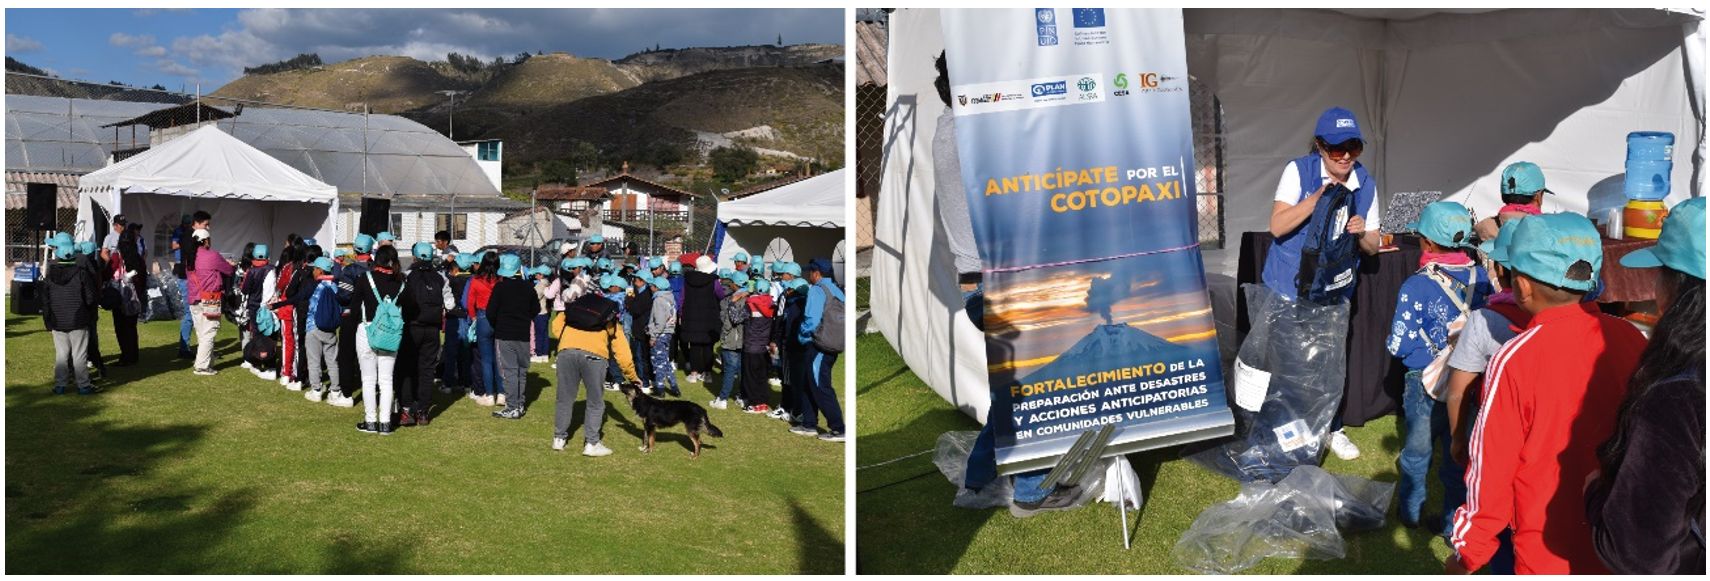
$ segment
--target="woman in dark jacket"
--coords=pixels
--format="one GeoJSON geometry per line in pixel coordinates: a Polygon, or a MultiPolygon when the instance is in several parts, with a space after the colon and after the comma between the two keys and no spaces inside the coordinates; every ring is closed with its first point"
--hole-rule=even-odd
{"type": "Polygon", "coordinates": [[[717,341],[721,325],[719,317],[719,296],[713,288],[719,284],[717,275],[694,270],[684,270],[684,301],[681,309],[680,328],[683,339],[688,345],[689,374],[686,379],[692,382],[704,382],[711,369],[713,346],[717,341]]]}
{"type": "Polygon", "coordinates": [[[653,286],[645,274],[639,276],[632,274],[626,277],[631,286],[625,304],[625,310],[631,318],[630,333],[631,352],[634,357],[638,375],[645,387],[655,384],[650,359],[650,338],[647,333],[647,327],[652,307],[653,297],[653,286]]]}
{"type": "Polygon", "coordinates": [[[1676,207],[1665,224],[1658,246],[1630,253],[1642,257],[1638,260],[1622,259],[1624,267],[1661,266],[1656,284],[1658,309],[1663,313],[1639,361],[1618,416],[1615,433],[1598,449],[1601,468],[1587,480],[1586,511],[1597,553],[1605,565],[1618,574],[1703,574],[1707,568],[1703,535],[1705,508],[1705,278],[1703,199],[1698,198],[1696,222],[1675,219],[1691,213],[1686,202],[1676,207]],[[1696,253],[1671,244],[1671,227],[1696,229],[1696,253]]]}
{"type": "MultiPolygon", "coordinates": [[[[128,280],[139,303],[145,300],[147,287],[144,261],[139,251],[138,239],[140,235],[140,225],[134,223],[127,226],[119,239],[117,256],[113,259],[115,271],[119,273],[133,273],[128,280]]],[[[123,304],[113,311],[114,329],[120,352],[118,366],[129,366],[137,363],[139,354],[138,345],[137,324],[140,313],[126,315],[123,304]]]]}

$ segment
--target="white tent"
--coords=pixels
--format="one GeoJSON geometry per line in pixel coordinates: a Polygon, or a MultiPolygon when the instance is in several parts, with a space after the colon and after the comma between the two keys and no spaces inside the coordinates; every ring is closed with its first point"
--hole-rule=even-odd
{"type": "MultiPolygon", "coordinates": [[[[108,215],[124,214],[132,222],[144,223],[145,231],[166,232],[156,225],[176,225],[182,215],[203,209],[214,216],[214,246],[223,253],[234,257],[246,243],[265,243],[277,248],[290,232],[316,239],[328,248],[334,239],[338,199],[336,187],[320,181],[209,125],[80,178],[77,220],[79,239],[93,231],[96,206],[108,215]]],[[[147,241],[153,248],[165,249],[165,239],[147,241]]],[[[99,241],[105,231],[94,236],[99,241]]]]}
{"type": "Polygon", "coordinates": [[[845,206],[848,193],[846,170],[837,170],[737,200],[719,204],[718,221],[726,226],[726,235],[716,259],[723,266],[736,252],[744,252],[766,262],[789,261],[804,263],[814,258],[832,259],[838,280],[843,280],[842,250],[844,242],[845,206]]]}
{"type": "MultiPolygon", "coordinates": [[[[1222,175],[1227,249],[1203,251],[1221,340],[1233,346],[1234,280],[1241,232],[1265,230],[1277,177],[1286,161],[1305,153],[1317,115],[1329,106],[1347,106],[1360,118],[1368,144],[1361,159],[1379,183],[1380,202],[1397,192],[1439,191],[1488,217],[1499,205],[1496,180],[1505,165],[1522,159],[1540,164],[1555,195],[1546,200],[1545,211],[1590,211],[1619,204],[1627,132],[1639,130],[1671,131],[1676,137],[1671,202],[1702,193],[1705,121],[1703,13],[1643,9],[1361,10],[1275,9],[1184,9],[1184,32],[1193,90],[1212,91],[1221,110],[1222,175]]],[[[963,301],[937,212],[930,146],[942,105],[933,87],[933,58],[943,49],[938,10],[906,9],[890,14],[884,167],[874,235],[871,326],[882,332],[914,371],[939,394],[982,422],[988,402],[984,339],[962,312],[963,301]]]]}

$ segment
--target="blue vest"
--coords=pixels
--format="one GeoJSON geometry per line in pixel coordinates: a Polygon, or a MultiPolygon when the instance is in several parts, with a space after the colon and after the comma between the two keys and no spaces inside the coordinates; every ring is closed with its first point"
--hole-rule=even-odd
{"type": "MultiPolygon", "coordinates": [[[[1306,237],[1301,235],[1307,225],[1303,222],[1298,228],[1284,235],[1273,239],[1262,272],[1262,281],[1269,288],[1283,297],[1298,298],[1296,278],[1299,274],[1302,250],[1306,242],[1306,237]]],[[[1292,160],[1298,171],[1301,190],[1296,199],[1296,204],[1317,190],[1323,184],[1323,163],[1321,157],[1315,149],[1311,154],[1292,160]]],[[[1375,183],[1360,163],[1355,161],[1353,173],[1361,185],[1354,193],[1354,208],[1356,215],[1364,216],[1371,207],[1375,193],[1375,183]]]]}

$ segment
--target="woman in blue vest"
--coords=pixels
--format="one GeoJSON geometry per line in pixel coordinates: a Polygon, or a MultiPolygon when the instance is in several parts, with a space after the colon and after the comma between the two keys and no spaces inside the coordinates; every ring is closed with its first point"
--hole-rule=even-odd
{"type": "MultiPolygon", "coordinates": [[[[1376,181],[1357,160],[1363,150],[1364,142],[1354,114],[1345,108],[1334,107],[1325,111],[1317,121],[1312,149],[1307,155],[1293,160],[1285,166],[1275,192],[1269,227],[1274,238],[1266,257],[1262,278],[1265,285],[1281,296],[1296,298],[1300,293],[1295,279],[1299,273],[1302,251],[1308,241],[1302,229],[1312,216],[1321,196],[1331,184],[1340,184],[1354,192],[1353,211],[1346,219],[1345,232],[1360,235],[1358,247],[1364,254],[1375,254],[1380,246],[1378,231],[1380,223],[1376,181]]],[[[1329,443],[1331,450],[1342,460],[1358,458],[1359,449],[1343,434],[1339,415],[1333,422],[1329,443]]],[[[1350,291],[1356,279],[1350,278],[1346,283],[1350,291]]]]}

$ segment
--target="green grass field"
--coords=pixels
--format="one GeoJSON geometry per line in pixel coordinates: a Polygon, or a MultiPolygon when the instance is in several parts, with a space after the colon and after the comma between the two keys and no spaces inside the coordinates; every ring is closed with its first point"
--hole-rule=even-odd
{"type": "MultiPolygon", "coordinates": [[[[605,441],[616,453],[603,459],[580,456],[580,405],[570,451],[550,451],[554,395],[547,363],[532,366],[528,390],[540,394],[522,421],[498,420],[466,398],[456,401],[427,428],[404,428],[389,437],[356,432],[361,410],[314,403],[239,369],[233,326],[222,326],[216,377],[193,376],[187,362],[174,360],[177,323],[141,324],[142,365],[112,369],[106,393],[94,396],[51,395],[53,345],[39,318],[8,315],[6,325],[6,573],[842,573],[844,564],[844,445],[791,435],[784,423],[732,410],[710,410],[725,434],[692,461],[681,427],[664,430],[651,456],[637,451],[641,431],[632,411],[609,396],[605,441]]],[[[102,345],[110,362],[117,357],[109,320],[102,318],[102,345]]],[[[704,405],[711,393],[702,385],[682,384],[686,394],[704,405]]]]}
{"type": "MultiPolygon", "coordinates": [[[[1116,507],[1101,504],[1019,519],[1002,510],[967,510],[950,505],[957,489],[932,466],[930,454],[878,467],[857,470],[858,573],[973,573],[1174,574],[1191,573],[1174,563],[1170,550],[1203,509],[1235,498],[1240,485],[1179,458],[1179,447],[1129,456],[1142,482],[1145,506],[1129,513],[1133,547],[1123,551],[1116,507]]],[[[921,382],[879,333],[863,335],[858,340],[857,397],[860,410],[858,468],[933,448],[937,435],[954,430],[979,430],[979,424],[950,406],[921,382]]],[[[1272,574],[1439,573],[1448,548],[1440,538],[1396,524],[1393,499],[1387,528],[1345,535],[1347,557],[1334,561],[1269,559],[1247,572],[1272,574]]],[[[1395,417],[1388,417],[1346,431],[1363,452],[1353,463],[1327,459],[1325,469],[1394,483],[1398,478],[1394,462],[1403,441],[1395,417]]],[[[1440,505],[1440,492],[1434,485],[1426,512],[1440,505]]]]}

